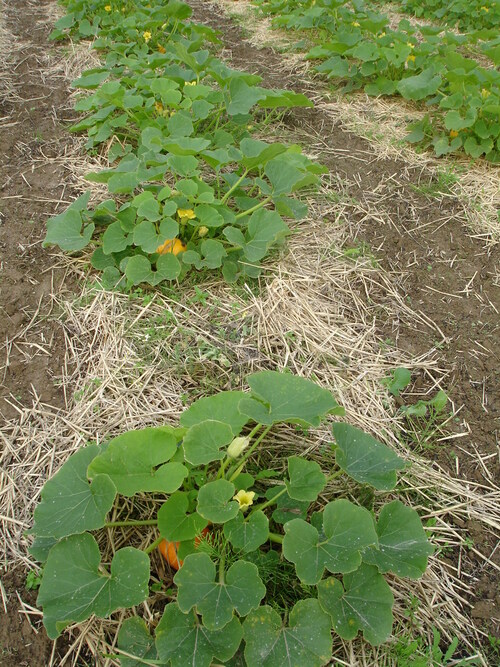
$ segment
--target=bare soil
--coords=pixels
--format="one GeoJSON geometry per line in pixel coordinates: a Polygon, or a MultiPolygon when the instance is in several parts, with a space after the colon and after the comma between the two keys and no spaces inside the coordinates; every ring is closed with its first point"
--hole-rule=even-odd
{"type": "MultiPolygon", "coordinates": [[[[68,116],[68,88],[64,76],[46,71],[49,25],[44,22],[48,0],[5,0],[0,7],[5,27],[14,35],[9,65],[13,81],[13,93],[0,102],[0,339],[2,347],[0,360],[0,420],[3,424],[19,415],[16,407],[38,401],[57,407],[64,407],[64,396],[56,384],[66,355],[62,326],[52,314],[52,294],[57,291],[65,276],[63,270],[54,270],[54,257],[42,246],[46,219],[65,207],[72,196],[64,184],[64,168],[54,159],[64,154],[64,143],[69,138],[62,123],[68,116]]],[[[25,589],[26,572],[19,569],[7,572],[0,570],[1,582],[4,590],[0,606],[0,666],[5,667],[41,667],[49,664],[54,644],[48,639],[37,615],[30,617],[20,612],[19,599],[35,608],[36,593],[25,589]]],[[[56,652],[53,664],[60,664],[56,652]]]]}
{"type": "MultiPolygon", "coordinates": [[[[423,453],[460,478],[481,483],[500,479],[500,464],[497,440],[500,424],[500,347],[498,343],[500,324],[500,254],[498,246],[486,248],[484,241],[472,237],[464,224],[463,211],[464,203],[451,196],[434,196],[421,193],[421,186],[437,186],[429,174],[398,159],[381,158],[367,140],[345,130],[319,109],[292,109],[283,120],[292,132],[304,132],[319,139],[310,147],[319,152],[319,159],[342,184],[344,197],[362,204],[352,206],[352,219],[360,221],[353,245],[367,244],[381,266],[392,273],[412,308],[429,319],[429,328],[405,326],[401,321],[387,322],[379,328],[380,337],[417,356],[435,347],[439,351],[442,367],[450,370],[446,389],[459,415],[459,420],[450,422],[448,428],[457,433],[468,433],[453,444],[433,447],[423,453]],[[377,216],[367,216],[359,210],[371,210],[376,201],[377,216]],[[384,183],[384,197],[374,195],[384,183]]],[[[280,54],[269,48],[258,49],[247,41],[240,27],[216,6],[201,0],[188,0],[194,11],[193,19],[219,30],[225,53],[232,66],[261,75],[264,86],[291,89],[315,97],[318,88],[313,79],[308,83],[284,72],[280,54]]],[[[468,571],[477,581],[472,615],[491,635],[500,636],[500,572],[493,566],[484,567],[484,561],[469,553],[468,571]]],[[[468,531],[475,547],[499,567],[498,537],[483,527],[470,522],[460,527],[468,531]]],[[[429,378],[418,377],[412,389],[423,395],[432,385],[429,378]]]]}

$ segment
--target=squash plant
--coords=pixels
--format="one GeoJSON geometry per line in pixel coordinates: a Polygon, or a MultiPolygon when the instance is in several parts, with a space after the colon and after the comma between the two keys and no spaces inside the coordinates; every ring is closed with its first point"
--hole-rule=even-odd
{"type": "Polygon", "coordinates": [[[69,13],[56,24],[53,39],[95,37],[93,45],[103,56],[102,66],[86,71],[72,85],[84,92],[74,108],[85,115],[71,130],[88,133],[87,150],[104,152],[110,168],[86,175],[89,181],[106,183],[111,197],[92,210],[88,210],[89,192],[48,222],[45,243],[72,252],[93,246],[92,267],[102,271],[104,287],[129,288],[142,283],[156,285],[164,281],[181,280],[189,271],[220,270],[227,281],[234,282],[241,276],[257,277],[261,270],[260,262],[290,231],[283,217],[301,219],[308,208],[296,195],[315,186],[325,169],[302,155],[300,146],[270,143],[251,138],[255,126],[267,122],[265,114],[295,106],[313,106],[304,95],[284,90],[272,90],[260,87],[261,77],[230,68],[207,49],[207,44],[218,41],[213,31],[188,20],[192,9],[177,0],[134,0],[106,5],[94,0],[65,0],[69,13]]]}
{"type": "Polygon", "coordinates": [[[405,461],[373,437],[344,422],[332,423],[334,441],[323,455],[324,468],[305,454],[287,457],[285,472],[278,456],[272,468],[261,468],[259,448],[265,447],[273,430],[281,424],[295,424],[299,433],[318,426],[329,415],[344,415],[329,391],[308,380],[285,373],[264,370],[248,376],[249,392],[227,391],[198,400],[183,413],[178,427],[166,426],[129,431],[102,445],[91,444],[77,451],[44,486],[34,516],[32,554],[44,564],[38,598],[48,636],[55,639],[67,626],[95,616],[106,617],[121,608],[136,608],[120,626],[118,652],[124,667],[140,664],[209,667],[214,659],[228,665],[245,664],[249,667],[322,666],[332,657],[332,630],[348,641],[360,632],[373,646],[384,642],[391,634],[393,595],[384,575],[418,579],[424,572],[432,550],[417,513],[395,497],[383,504],[382,493],[395,492],[398,471],[405,469],[405,461]],[[178,552],[182,565],[172,578],[176,589],[165,592],[161,620],[150,629],[139,616],[141,603],[149,599],[150,555],[163,540],[179,542],[178,552]],[[142,531],[145,525],[154,526],[158,536],[144,551],[129,545],[114,551],[111,562],[102,562],[96,534],[102,545],[114,530],[142,531]],[[134,511],[124,520],[107,520],[110,512],[119,517],[124,498],[133,499],[134,511]],[[352,482],[329,484],[344,475],[352,482]],[[372,502],[365,501],[370,487],[372,502]]]}

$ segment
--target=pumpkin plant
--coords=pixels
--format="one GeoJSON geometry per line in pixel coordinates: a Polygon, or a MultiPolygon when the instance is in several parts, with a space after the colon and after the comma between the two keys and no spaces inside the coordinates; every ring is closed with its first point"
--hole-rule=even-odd
{"type": "Polygon", "coordinates": [[[84,115],[71,131],[87,134],[87,150],[100,152],[108,160],[109,168],[86,175],[89,181],[106,184],[111,197],[89,210],[89,192],[47,223],[46,245],[57,245],[64,251],[77,252],[87,248],[92,249],[91,265],[102,272],[103,287],[127,289],[143,283],[154,286],[164,281],[182,280],[191,271],[220,270],[227,281],[234,282],[240,277],[258,277],[262,259],[291,232],[284,218],[301,219],[308,210],[300,195],[315,186],[325,169],[302,154],[299,146],[265,142],[252,137],[252,133],[269,122],[269,114],[295,106],[313,106],[306,96],[285,90],[272,90],[260,87],[261,77],[230,68],[206,47],[218,39],[213,31],[188,20],[192,10],[185,4],[174,0],[130,0],[126,3],[104,5],[93,0],[66,0],[68,14],[56,23],[53,39],[95,37],[93,44],[103,58],[102,66],[85,71],[72,85],[82,92],[74,108],[84,115]]]}
{"type": "Polygon", "coordinates": [[[227,391],[195,401],[181,416],[179,425],[129,431],[102,445],[92,444],[78,450],[44,486],[34,517],[32,554],[44,564],[38,599],[48,636],[55,639],[66,627],[94,616],[106,617],[119,609],[135,607],[120,627],[117,646],[123,667],[140,664],[209,667],[214,659],[228,665],[245,664],[249,667],[280,667],[295,664],[321,667],[332,658],[332,631],[349,641],[360,632],[373,646],[388,640],[392,626],[393,595],[385,575],[417,579],[424,573],[431,549],[417,512],[396,498],[397,473],[406,467],[405,461],[380,441],[341,420],[332,424],[333,439],[317,461],[307,453],[306,432],[330,416],[345,414],[330,392],[311,381],[285,373],[264,370],[248,376],[249,391],[227,391]],[[102,562],[100,550],[115,530],[130,530],[131,540],[148,526],[156,532],[145,550],[128,545],[113,551],[111,562],[102,562]],[[175,545],[174,590],[149,592],[150,577],[162,561],[156,550],[160,544],[164,551],[175,545]],[[297,426],[296,454],[286,457],[286,469],[271,434],[285,423],[297,426]],[[161,620],[151,628],[140,618],[141,603],[153,595],[161,620]],[[124,499],[128,499],[126,519],[119,517],[124,499]],[[266,446],[273,446],[276,457],[263,456],[266,446]],[[391,492],[387,503],[382,495],[391,492]]]}

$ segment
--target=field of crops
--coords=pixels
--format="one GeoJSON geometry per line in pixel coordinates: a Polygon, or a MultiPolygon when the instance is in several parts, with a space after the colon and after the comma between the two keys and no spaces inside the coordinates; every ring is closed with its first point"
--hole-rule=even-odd
{"type": "Polygon", "coordinates": [[[499,2],[343,0],[191,0],[29,0],[23,13],[11,0],[0,1],[0,139],[6,146],[0,242],[5,251],[0,305],[5,313],[0,413],[3,418],[0,589],[6,621],[0,633],[0,664],[198,667],[447,666],[494,667],[500,659],[500,490],[498,483],[500,277],[500,6],[499,2]],[[379,140],[391,126],[361,131],[360,104],[373,119],[385,103],[404,120],[405,137],[379,140]]]}

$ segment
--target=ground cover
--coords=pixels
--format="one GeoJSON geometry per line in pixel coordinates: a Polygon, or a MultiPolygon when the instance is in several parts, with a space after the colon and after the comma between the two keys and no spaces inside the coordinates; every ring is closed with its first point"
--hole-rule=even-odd
{"type": "MultiPolygon", "coordinates": [[[[63,303],[63,322],[79,368],[63,383],[76,402],[62,420],[53,411],[37,407],[23,411],[22,423],[14,427],[17,457],[29,445],[29,468],[38,490],[47,476],[53,460],[60,461],[90,438],[119,434],[127,426],[157,425],[163,420],[173,423],[185,404],[220,387],[240,387],[250,367],[290,367],[303,376],[313,372],[344,404],[356,424],[401,447],[380,380],[401,363],[422,371],[422,378],[442,379],[435,358],[436,350],[423,357],[405,356],[382,337],[383,321],[407,325],[415,314],[393,289],[392,278],[375,265],[373,251],[355,236],[366,202],[349,201],[348,194],[369,192],[369,173],[377,179],[400,165],[367,163],[366,169],[355,172],[353,165],[364,164],[369,146],[337,130],[339,142],[348,139],[354,143],[349,158],[334,148],[332,154],[346,177],[348,172],[356,183],[334,180],[341,202],[326,189],[324,199],[309,198],[312,216],[301,223],[277,269],[267,264],[260,294],[223,287],[212,279],[196,289],[188,281],[182,294],[136,294],[131,302],[127,295],[89,292],[76,301],[63,303]],[[342,222],[325,226],[323,219],[342,222]],[[371,295],[368,305],[362,294],[371,295]]],[[[472,519],[481,524],[496,495],[480,489],[486,479],[465,489],[437,467],[433,470],[409,452],[415,466],[404,486],[423,517],[430,520],[435,543],[449,551],[434,560],[429,575],[417,585],[420,603],[408,610],[409,588],[396,587],[397,632],[406,627],[405,615],[410,613],[412,626],[423,624],[414,637],[426,637],[430,632],[433,603],[440,608],[439,629],[445,639],[454,628],[469,624],[458,603],[458,597],[471,598],[468,565],[470,550],[464,548],[461,533],[472,519]],[[460,554],[458,570],[467,571],[466,580],[453,577],[457,564],[450,549],[460,554]],[[464,509],[452,510],[442,497],[451,498],[464,509]],[[450,608],[456,624],[449,625],[450,608]]],[[[92,619],[69,632],[75,642],[69,647],[68,660],[90,654],[111,665],[115,659],[102,656],[113,648],[101,639],[115,636],[121,619],[116,617],[103,624],[92,619]]],[[[256,64],[282,81],[283,77],[268,52],[260,59],[228,25],[236,58],[256,64]]],[[[302,452],[305,442],[291,431],[282,433],[269,447],[270,456],[285,446],[289,452],[302,452]]],[[[366,645],[338,643],[336,650],[340,664],[353,664],[366,645]]],[[[291,114],[282,130],[282,140],[288,140],[290,129],[302,134],[309,116],[291,114]]],[[[13,557],[19,557],[17,545],[27,541],[12,525],[9,542],[13,557]]],[[[405,659],[377,651],[366,658],[376,664],[405,659]]],[[[30,505],[18,514],[27,528],[36,498],[29,492],[30,505]]],[[[321,152],[321,138],[309,133],[308,142],[316,156],[321,152]]],[[[370,217],[386,217],[381,201],[369,209],[370,217]]],[[[144,611],[154,626],[159,617],[157,606],[144,611]]],[[[422,208],[427,200],[416,192],[412,204],[422,208]]],[[[430,638],[434,659],[439,661],[439,643],[430,638]]],[[[161,563],[156,560],[160,580],[170,581],[168,571],[162,575],[161,563]]],[[[422,315],[413,344],[426,328],[422,315]]],[[[460,456],[451,461],[459,461],[461,474],[469,458],[460,456]]],[[[324,432],[310,444],[328,442],[328,434],[324,432]]],[[[19,485],[21,471],[8,466],[19,485]]],[[[467,473],[482,466],[470,459],[467,473]]],[[[123,544],[131,537],[125,533],[116,543],[123,544]]],[[[414,650],[425,651],[427,639],[414,650]]],[[[471,548],[483,550],[481,540],[471,548]]],[[[408,201],[409,188],[400,195],[408,201]]],[[[156,605],[165,594],[159,590],[156,605]]],[[[213,9],[205,17],[214,20],[213,9]]]]}

